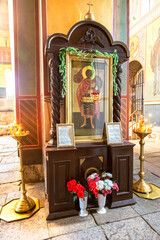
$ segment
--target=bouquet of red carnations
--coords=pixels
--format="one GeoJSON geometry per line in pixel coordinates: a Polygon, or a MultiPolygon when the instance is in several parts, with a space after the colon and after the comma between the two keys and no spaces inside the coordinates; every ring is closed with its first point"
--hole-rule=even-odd
{"type": "Polygon", "coordinates": [[[74,201],[78,198],[84,198],[86,193],[86,189],[79,183],[76,183],[78,182],[74,179],[72,180],[67,183],[68,191],[70,191],[70,193],[74,195],[74,201]]]}

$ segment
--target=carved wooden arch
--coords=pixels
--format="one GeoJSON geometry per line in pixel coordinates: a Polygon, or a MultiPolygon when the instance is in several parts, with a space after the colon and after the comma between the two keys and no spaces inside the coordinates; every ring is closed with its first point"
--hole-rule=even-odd
{"type": "Polygon", "coordinates": [[[61,84],[61,78],[58,69],[59,63],[60,65],[59,58],[59,49],[63,47],[73,47],[88,52],[92,52],[93,49],[102,52],[113,53],[116,48],[119,59],[117,67],[117,75],[116,79],[118,90],[118,95],[113,97],[113,122],[120,122],[121,102],[121,84],[122,64],[129,59],[129,50],[125,43],[118,41],[114,42],[112,37],[109,31],[101,24],[95,21],[88,20],[84,20],[76,23],[69,31],[67,35],[60,33],[56,33],[48,37],[46,45],[46,52],[50,59],[49,62],[50,73],[51,87],[51,109],[52,113],[51,114],[51,135],[53,140],[53,144],[56,143],[56,123],[60,123],[60,102],[61,98],[60,94],[61,84]]]}

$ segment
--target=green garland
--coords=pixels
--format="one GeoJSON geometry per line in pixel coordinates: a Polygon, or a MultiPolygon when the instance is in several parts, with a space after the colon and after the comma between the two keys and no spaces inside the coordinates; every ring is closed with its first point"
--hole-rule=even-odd
{"type": "Polygon", "coordinates": [[[75,53],[80,57],[85,58],[89,55],[91,55],[91,66],[93,66],[93,57],[98,56],[102,56],[113,57],[113,92],[115,97],[117,94],[117,86],[116,79],[117,69],[118,57],[116,49],[113,51],[115,52],[110,54],[106,52],[102,53],[101,52],[97,50],[93,50],[92,53],[87,53],[83,51],[78,49],[78,48],[69,47],[67,48],[61,48],[59,52],[59,57],[61,64],[60,62],[59,68],[59,72],[61,75],[62,86],[62,90],[61,92],[62,98],[64,98],[66,93],[66,53],[75,53]]]}

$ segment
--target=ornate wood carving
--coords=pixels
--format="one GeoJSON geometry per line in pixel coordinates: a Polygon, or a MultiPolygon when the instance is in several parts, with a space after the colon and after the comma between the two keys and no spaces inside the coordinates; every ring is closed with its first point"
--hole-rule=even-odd
{"type": "Polygon", "coordinates": [[[101,40],[100,40],[99,36],[96,35],[94,30],[92,28],[88,28],[87,31],[86,31],[84,36],[80,38],[80,41],[79,39],[78,44],[86,43],[90,43],[94,45],[96,44],[103,48],[104,48],[104,45],[103,45],[101,40]]]}
{"type": "MultiPolygon", "coordinates": [[[[78,48],[83,51],[91,52],[94,45],[94,50],[97,50],[103,52],[113,53],[116,48],[119,59],[119,63],[117,69],[117,79],[116,79],[118,86],[118,95],[113,97],[113,121],[115,122],[120,121],[121,103],[121,77],[122,69],[121,64],[129,59],[129,51],[126,45],[122,42],[118,41],[114,42],[112,37],[108,30],[101,24],[95,21],[85,20],[76,23],[69,31],[67,35],[59,33],[54,34],[49,37],[46,44],[46,51],[49,56],[51,56],[51,59],[49,63],[50,70],[51,90],[51,103],[52,113],[51,135],[54,143],[56,143],[56,124],[60,122],[60,74],[58,70],[59,63],[59,59],[58,57],[60,48],[74,47],[78,48]]],[[[64,100],[61,104],[61,119],[65,119],[65,111],[64,100]]]]}
{"type": "Polygon", "coordinates": [[[58,75],[58,70],[56,69],[58,66],[58,60],[57,62],[54,58],[50,58],[49,63],[50,72],[51,90],[51,127],[50,134],[52,138],[52,143],[53,145],[56,144],[56,124],[60,122],[60,89],[58,75]]]}
{"type": "Polygon", "coordinates": [[[122,66],[120,62],[119,62],[117,66],[117,75],[116,79],[117,87],[117,92],[118,92],[117,96],[114,96],[113,99],[113,122],[120,122],[121,105],[121,80],[122,70],[122,66]]]}

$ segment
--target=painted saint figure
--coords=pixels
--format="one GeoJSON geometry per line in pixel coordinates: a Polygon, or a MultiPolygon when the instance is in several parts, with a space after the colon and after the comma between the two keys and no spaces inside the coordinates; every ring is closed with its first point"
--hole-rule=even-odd
{"type": "Polygon", "coordinates": [[[150,64],[152,69],[152,71],[154,74],[154,95],[160,94],[160,27],[158,30],[158,35],[159,35],[153,47],[151,54],[150,64]]]}
{"type": "Polygon", "coordinates": [[[77,99],[81,114],[81,115],[83,118],[83,123],[80,128],[88,126],[87,125],[87,119],[89,118],[90,120],[91,128],[95,128],[94,127],[93,119],[95,118],[99,119],[100,117],[100,106],[99,101],[95,101],[93,96],[96,92],[98,94],[100,93],[100,89],[102,86],[102,81],[99,76],[95,76],[95,69],[91,66],[85,66],[84,68],[77,72],[74,76],[74,81],[77,83],[79,83],[79,85],[77,89],[77,99]]]}

